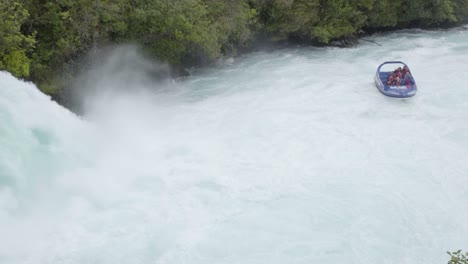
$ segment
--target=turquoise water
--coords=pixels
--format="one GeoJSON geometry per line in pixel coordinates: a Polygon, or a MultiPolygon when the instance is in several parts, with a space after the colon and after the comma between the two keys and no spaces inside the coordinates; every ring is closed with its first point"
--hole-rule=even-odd
{"type": "Polygon", "coordinates": [[[198,70],[188,79],[154,83],[145,73],[159,67],[128,47],[118,50],[75,85],[82,90],[83,116],[78,116],[61,107],[36,90],[34,85],[17,80],[7,73],[0,72],[0,263],[110,263],[443,263],[448,260],[447,250],[468,249],[468,93],[465,76],[468,71],[468,30],[456,29],[448,31],[406,31],[370,38],[383,46],[364,41],[355,48],[293,48],[250,54],[239,58],[220,61],[216,68],[198,70]],[[419,86],[418,94],[412,99],[385,98],[373,85],[373,74],[378,65],[385,60],[403,60],[408,63],[419,86]]]}

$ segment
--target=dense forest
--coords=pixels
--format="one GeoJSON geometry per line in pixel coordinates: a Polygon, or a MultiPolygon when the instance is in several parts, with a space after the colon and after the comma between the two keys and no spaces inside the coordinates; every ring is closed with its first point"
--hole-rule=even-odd
{"type": "Polygon", "coordinates": [[[349,42],[365,33],[411,27],[420,27],[424,28],[453,26],[462,23],[468,15],[468,0],[226,0],[222,1],[216,0],[0,0],[0,70],[7,70],[17,77],[35,82],[44,93],[52,94],[57,93],[66,78],[76,72],[79,59],[92,49],[116,43],[137,43],[155,58],[176,66],[189,66],[206,64],[222,56],[233,56],[240,50],[251,46],[258,40],[277,42],[286,40],[317,45],[326,45],[335,40],[349,42]]]}

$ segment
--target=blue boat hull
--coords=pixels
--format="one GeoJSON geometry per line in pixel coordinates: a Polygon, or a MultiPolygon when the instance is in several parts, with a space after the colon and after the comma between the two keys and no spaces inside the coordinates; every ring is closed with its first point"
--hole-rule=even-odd
{"type": "Polygon", "coordinates": [[[405,98],[414,96],[416,94],[417,88],[416,84],[411,85],[395,86],[390,86],[384,85],[382,80],[376,75],[375,80],[376,87],[378,88],[381,93],[387,96],[401,98],[405,98]]]}

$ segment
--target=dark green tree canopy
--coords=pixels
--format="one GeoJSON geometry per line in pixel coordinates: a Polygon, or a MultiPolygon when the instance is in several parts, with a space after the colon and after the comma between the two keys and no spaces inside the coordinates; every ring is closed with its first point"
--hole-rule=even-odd
{"type": "Polygon", "coordinates": [[[28,56],[33,50],[35,42],[35,38],[34,32],[28,32],[31,34],[25,34],[21,31],[21,27],[29,17],[29,13],[22,4],[11,0],[5,0],[0,3],[0,70],[8,70],[14,75],[20,77],[29,77],[30,73],[30,68],[29,68],[31,60],[28,56]]]}

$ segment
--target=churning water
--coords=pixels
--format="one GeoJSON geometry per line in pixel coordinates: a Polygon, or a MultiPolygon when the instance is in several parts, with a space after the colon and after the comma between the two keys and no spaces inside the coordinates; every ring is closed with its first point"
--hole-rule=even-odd
{"type": "Polygon", "coordinates": [[[447,263],[446,250],[468,249],[468,30],[456,29],[448,31],[409,31],[371,38],[383,46],[367,42],[353,48],[291,48],[268,52],[258,52],[222,62],[216,69],[205,69],[184,80],[152,83],[145,71],[155,65],[122,50],[82,79],[84,114],[79,117],[64,109],[36,90],[34,85],[17,80],[6,73],[0,73],[0,264],[21,264],[210,263],[447,263]],[[419,86],[418,94],[409,100],[384,97],[373,85],[373,74],[378,65],[385,60],[403,60],[408,63],[419,86]]]}

